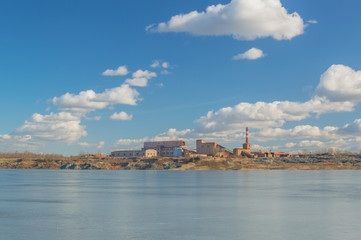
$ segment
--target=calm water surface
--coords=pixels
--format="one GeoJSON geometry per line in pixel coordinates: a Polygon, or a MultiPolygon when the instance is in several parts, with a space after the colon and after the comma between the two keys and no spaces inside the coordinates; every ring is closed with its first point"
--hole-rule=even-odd
{"type": "Polygon", "coordinates": [[[0,170],[0,240],[19,240],[80,239],[95,240],[118,239],[143,239],[152,240],[193,239],[202,240],[223,239],[278,240],[333,239],[338,240],[361,239],[361,171],[265,171],[249,172],[227,171],[174,172],[160,171],[74,171],[0,170]]]}

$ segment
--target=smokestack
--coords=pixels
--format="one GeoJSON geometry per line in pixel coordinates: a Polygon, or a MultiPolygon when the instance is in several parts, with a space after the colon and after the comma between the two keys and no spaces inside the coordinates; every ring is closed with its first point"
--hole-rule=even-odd
{"type": "Polygon", "coordinates": [[[246,144],[249,144],[248,131],[248,127],[246,127],[246,144]]]}

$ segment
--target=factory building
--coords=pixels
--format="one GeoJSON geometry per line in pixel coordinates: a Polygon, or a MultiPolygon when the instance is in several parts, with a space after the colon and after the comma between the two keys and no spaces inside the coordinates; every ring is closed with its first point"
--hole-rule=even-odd
{"type": "Polygon", "coordinates": [[[246,129],[246,141],[243,145],[243,148],[234,148],[233,151],[233,155],[238,156],[244,155],[249,156],[251,156],[251,146],[249,142],[248,126],[246,129]]]}
{"type": "Polygon", "coordinates": [[[142,149],[153,149],[157,151],[157,155],[161,157],[179,157],[183,156],[183,151],[186,147],[185,141],[184,141],[178,140],[180,141],[165,141],[145,142],[144,144],[144,148],[142,149]]]}
{"type": "Polygon", "coordinates": [[[144,147],[140,150],[117,150],[111,152],[111,157],[131,158],[142,157],[162,157],[203,156],[213,156],[217,157],[226,158],[230,157],[231,155],[236,156],[242,156],[250,158],[265,157],[292,157],[292,155],[284,152],[251,152],[251,144],[249,143],[249,139],[248,126],[246,129],[246,140],[242,148],[234,148],[233,152],[215,142],[207,142],[201,139],[196,141],[196,150],[187,150],[185,141],[180,140],[170,141],[164,141],[144,142],[144,147]]]}
{"type": "Polygon", "coordinates": [[[219,155],[225,156],[226,155],[228,156],[233,153],[231,151],[215,142],[207,142],[203,140],[197,140],[196,142],[196,146],[197,154],[201,154],[210,155],[214,156],[219,155]]]}
{"type": "Polygon", "coordinates": [[[183,155],[183,148],[172,147],[158,146],[156,149],[158,156],[163,157],[182,157],[183,155]]]}
{"type": "Polygon", "coordinates": [[[251,146],[249,142],[248,126],[246,129],[246,141],[243,145],[243,148],[237,148],[233,149],[233,155],[237,156],[241,156],[241,155],[249,157],[256,158],[260,157],[267,158],[274,157],[272,158],[285,157],[290,157],[294,156],[292,154],[288,154],[284,152],[274,152],[268,151],[270,152],[265,151],[259,152],[251,152],[251,146]]]}
{"type": "Polygon", "coordinates": [[[119,157],[126,158],[143,157],[147,157],[145,158],[153,157],[157,157],[157,151],[153,149],[145,149],[143,150],[116,150],[111,152],[111,157],[119,157]]]}

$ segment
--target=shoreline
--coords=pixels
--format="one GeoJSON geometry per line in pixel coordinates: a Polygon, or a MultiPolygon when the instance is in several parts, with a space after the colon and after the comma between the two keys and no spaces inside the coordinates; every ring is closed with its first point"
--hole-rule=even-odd
{"type": "Polygon", "coordinates": [[[272,158],[228,158],[206,157],[196,157],[188,158],[184,157],[176,158],[130,158],[126,159],[114,158],[102,158],[102,159],[78,157],[65,157],[48,155],[42,156],[35,155],[20,157],[0,157],[0,169],[38,169],[61,170],[168,170],[172,171],[207,170],[228,170],[251,171],[271,171],[294,170],[361,170],[361,154],[344,154],[342,155],[312,155],[295,158],[290,157],[272,158]]]}

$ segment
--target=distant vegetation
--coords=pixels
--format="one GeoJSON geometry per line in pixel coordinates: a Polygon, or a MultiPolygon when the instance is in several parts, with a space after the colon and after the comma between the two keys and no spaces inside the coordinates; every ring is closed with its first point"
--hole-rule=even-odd
{"type": "Polygon", "coordinates": [[[140,157],[136,158],[111,158],[101,154],[87,154],[76,156],[65,157],[58,154],[39,154],[28,152],[21,153],[17,152],[13,153],[0,153],[0,169],[50,169],[95,170],[352,170],[361,169],[361,154],[351,153],[324,153],[304,154],[298,157],[260,158],[252,158],[232,156],[228,158],[214,157],[166,157],[144,158],[140,157]]]}
{"type": "Polygon", "coordinates": [[[59,154],[43,154],[27,152],[16,152],[14,153],[0,153],[0,159],[13,159],[32,160],[69,160],[79,158],[78,156],[72,157],[65,157],[59,154]]]}

